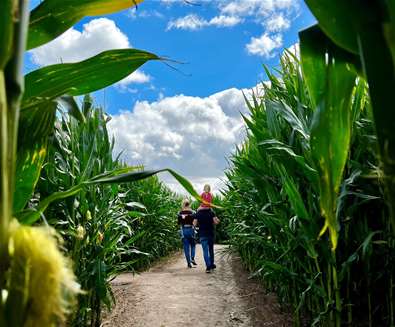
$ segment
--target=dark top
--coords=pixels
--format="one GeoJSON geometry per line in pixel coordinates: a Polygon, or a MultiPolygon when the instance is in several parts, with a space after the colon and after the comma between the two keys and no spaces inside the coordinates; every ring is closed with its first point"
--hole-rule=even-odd
{"type": "Polygon", "coordinates": [[[209,209],[201,209],[196,212],[193,216],[198,222],[199,229],[199,233],[200,237],[214,237],[214,219],[213,219],[216,215],[212,209],[208,208],[209,209]]]}
{"type": "Polygon", "coordinates": [[[194,211],[190,210],[183,210],[178,213],[178,224],[181,224],[182,226],[187,225],[192,225],[193,223],[194,218],[193,217],[194,211]]]}

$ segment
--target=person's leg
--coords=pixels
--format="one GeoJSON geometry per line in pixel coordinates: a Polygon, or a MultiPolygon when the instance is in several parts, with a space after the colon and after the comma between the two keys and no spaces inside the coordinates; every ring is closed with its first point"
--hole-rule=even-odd
{"type": "Polygon", "coordinates": [[[191,238],[191,261],[195,266],[196,264],[195,259],[196,247],[196,243],[194,238],[191,238]]]}
{"type": "Polygon", "coordinates": [[[200,240],[202,247],[203,251],[203,255],[206,266],[206,269],[209,270],[210,268],[211,263],[209,255],[209,247],[208,242],[209,244],[209,239],[206,237],[201,237],[200,240]]]}
{"type": "Polygon", "coordinates": [[[210,262],[210,266],[212,269],[216,267],[214,263],[214,238],[212,237],[210,237],[208,243],[209,250],[210,262]]]}
{"type": "Polygon", "coordinates": [[[182,240],[183,242],[183,246],[185,257],[188,265],[189,267],[191,263],[190,252],[190,243],[188,238],[186,234],[186,233],[185,229],[183,232],[184,236],[182,240]]]}
{"type": "Polygon", "coordinates": [[[189,243],[188,252],[190,255],[190,263],[196,265],[196,264],[194,260],[195,256],[195,245],[194,232],[192,228],[188,228],[185,233],[185,235],[189,243]]]}

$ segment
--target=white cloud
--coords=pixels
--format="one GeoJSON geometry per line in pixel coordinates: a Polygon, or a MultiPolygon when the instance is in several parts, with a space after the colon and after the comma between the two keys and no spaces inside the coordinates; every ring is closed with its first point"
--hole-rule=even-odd
{"type": "Polygon", "coordinates": [[[207,20],[197,15],[193,14],[189,14],[189,15],[173,20],[168,23],[167,30],[174,29],[192,30],[192,31],[201,29],[202,28],[211,26],[220,27],[231,27],[236,25],[243,21],[241,18],[233,16],[226,16],[224,15],[216,16],[209,20],[207,20]]]}
{"type": "MultiPolygon", "coordinates": [[[[181,95],[162,98],[152,103],[145,101],[136,103],[132,111],[125,111],[113,116],[109,124],[110,133],[115,136],[115,154],[123,150],[123,159],[130,164],[143,164],[148,168],[160,168],[167,167],[172,168],[189,178],[198,187],[211,179],[211,184],[223,175],[223,171],[227,164],[226,159],[237,144],[242,141],[244,133],[244,124],[239,112],[247,113],[247,111],[241,90],[232,88],[204,98],[181,95]]],[[[163,176],[165,180],[171,182],[170,177],[163,176]]]]}
{"type": "Polygon", "coordinates": [[[230,16],[220,15],[221,16],[216,16],[211,19],[208,23],[209,26],[226,27],[231,27],[236,25],[243,21],[242,20],[242,19],[238,17],[234,16],[230,16]]]}
{"type": "Polygon", "coordinates": [[[274,57],[274,51],[282,47],[283,43],[282,42],[282,36],[279,34],[271,36],[265,33],[258,38],[252,37],[250,41],[246,46],[248,52],[253,55],[258,55],[267,58],[274,57]]]}
{"type": "Polygon", "coordinates": [[[178,18],[178,19],[170,21],[167,26],[167,30],[173,29],[177,29],[194,30],[200,29],[205,26],[207,22],[199,16],[192,14],[186,16],[178,18]]]}
{"type": "Polygon", "coordinates": [[[117,89],[123,92],[126,92],[135,93],[136,89],[130,88],[130,85],[135,84],[142,84],[147,83],[151,81],[151,76],[143,72],[144,71],[137,70],[130,75],[125,78],[114,85],[117,89]]]}
{"type": "Polygon", "coordinates": [[[264,24],[268,32],[280,32],[286,30],[290,27],[291,23],[289,19],[285,18],[283,14],[278,14],[273,16],[266,20],[264,24]]]}
{"type": "MultiPolygon", "coordinates": [[[[279,49],[282,47],[283,33],[290,28],[293,20],[298,16],[300,7],[300,0],[228,0],[212,2],[217,12],[216,16],[210,19],[204,18],[193,13],[170,21],[167,26],[167,30],[174,29],[179,29],[195,31],[211,26],[222,27],[231,27],[245,22],[258,24],[263,26],[262,35],[253,37],[246,46],[249,53],[267,58],[270,58],[279,53],[279,49]]],[[[173,4],[177,1],[167,0],[162,1],[173,4]]]]}
{"type": "Polygon", "coordinates": [[[127,37],[116,25],[114,21],[106,18],[97,18],[83,25],[83,30],[81,31],[71,28],[53,41],[49,43],[30,51],[32,62],[40,66],[64,62],[77,62],[88,58],[106,50],[122,48],[127,48],[131,46],[127,37]]]}
{"type": "Polygon", "coordinates": [[[127,11],[127,16],[132,19],[141,18],[156,18],[161,19],[165,18],[165,15],[159,11],[157,10],[140,10],[139,7],[133,7],[127,11]]]}
{"type": "Polygon", "coordinates": [[[298,1],[292,0],[236,0],[234,1],[228,1],[220,2],[220,10],[222,14],[232,15],[239,16],[257,16],[266,17],[270,16],[274,12],[280,10],[290,11],[296,9],[298,6],[298,1]]]}

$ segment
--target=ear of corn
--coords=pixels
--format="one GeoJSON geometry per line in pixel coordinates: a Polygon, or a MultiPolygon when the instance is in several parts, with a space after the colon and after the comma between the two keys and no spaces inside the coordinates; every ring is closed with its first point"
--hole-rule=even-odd
{"type": "Polygon", "coordinates": [[[10,226],[10,256],[11,264],[8,272],[10,278],[7,290],[7,298],[5,306],[8,326],[51,326],[64,322],[72,307],[70,301],[80,292],[79,285],[76,281],[70,263],[58,249],[60,239],[51,227],[33,227],[20,225],[15,219],[10,226]]]}

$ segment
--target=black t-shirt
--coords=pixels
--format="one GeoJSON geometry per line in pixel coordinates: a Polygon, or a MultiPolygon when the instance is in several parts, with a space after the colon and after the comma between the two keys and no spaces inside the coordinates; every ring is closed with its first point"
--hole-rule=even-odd
{"type": "Polygon", "coordinates": [[[192,215],[193,215],[194,211],[190,210],[183,210],[178,213],[178,224],[185,225],[192,225],[193,223],[193,219],[194,219],[192,215]]]}
{"type": "Polygon", "coordinates": [[[214,235],[214,219],[212,219],[216,216],[212,209],[208,208],[209,209],[202,209],[197,211],[193,216],[198,222],[199,229],[199,233],[200,237],[213,237],[214,235]]]}

